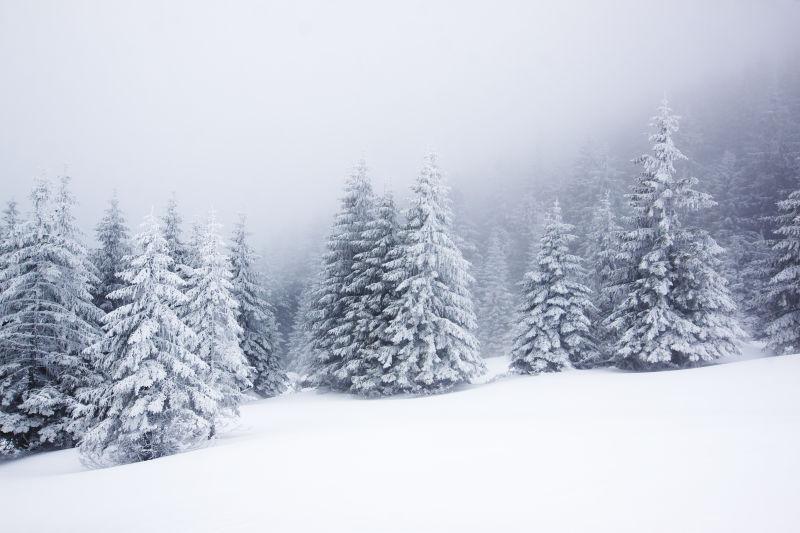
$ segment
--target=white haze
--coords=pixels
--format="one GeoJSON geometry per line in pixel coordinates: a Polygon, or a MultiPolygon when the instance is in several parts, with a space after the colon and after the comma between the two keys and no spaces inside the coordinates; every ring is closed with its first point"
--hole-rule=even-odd
{"type": "Polygon", "coordinates": [[[351,164],[363,155],[372,169],[379,190],[389,183],[402,198],[427,149],[435,148],[455,187],[526,174],[535,164],[550,163],[571,153],[586,137],[600,137],[617,123],[635,118],[642,134],[651,110],[661,95],[691,92],[741,76],[752,66],[779,61],[799,51],[800,3],[790,0],[490,2],[332,2],[303,0],[295,2],[150,2],[0,1],[0,198],[26,199],[33,176],[70,173],[81,205],[80,222],[89,231],[115,188],[131,223],[135,225],[152,205],[159,209],[174,190],[188,219],[213,207],[229,222],[237,211],[247,211],[260,242],[291,239],[328,220],[351,164]]]}

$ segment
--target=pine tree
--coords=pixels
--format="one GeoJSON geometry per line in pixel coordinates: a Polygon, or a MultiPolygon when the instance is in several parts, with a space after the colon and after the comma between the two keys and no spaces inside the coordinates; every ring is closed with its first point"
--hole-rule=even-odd
{"type": "MultiPolygon", "coordinates": [[[[587,263],[591,266],[588,279],[588,285],[592,292],[595,311],[592,317],[595,328],[595,337],[602,352],[608,352],[613,340],[613,333],[603,325],[603,321],[610,316],[619,298],[612,289],[615,273],[618,267],[617,260],[621,227],[618,223],[610,198],[610,194],[607,190],[600,198],[599,203],[593,213],[591,226],[592,230],[587,241],[587,263]]],[[[609,360],[609,355],[605,353],[599,356],[604,360],[609,360]]]]}
{"type": "Polygon", "coordinates": [[[573,365],[582,366],[597,359],[597,354],[591,328],[590,315],[593,311],[590,289],[577,280],[586,276],[579,257],[569,253],[569,244],[577,238],[571,234],[572,226],[562,222],[560,205],[556,201],[550,212],[533,271],[526,274],[523,284],[523,302],[520,308],[520,316],[512,353],[511,370],[518,373],[529,374],[560,371],[573,365]]]}
{"type": "Polygon", "coordinates": [[[190,348],[197,343],[196,334],[178,317],[177,310],[186,300],[180,289],[184,281],[170,269],[173,263],[168,245],[162,234],[156,217],[152,213],[145,219],[140,233],[136,237],[137,251],[119,277],[123,285],[110,294],[109,298],[120,305],[104,317],[105,336],[90,350],[96,358],[98,366],[111,381],[99,387],[96,402],[96,423],[83,438],[80,447],[82,458],[89,465],[121,464],[152,459],[184,450],[208,438],[221,396],[203,380],[210,370],[208,364],[190,348]]]}
{"type": "Polygon", "coordinates": [[[162,218],[163,232],[167,245],[169,254],[173,261],[170,267],[173,271],[178,272],[185,277],[186,273],[184,270],[188,264],[188,258],[189,252],[186,245],[183,240],[181,225],[183,220],[178,210],[176,196],[173,194],[168,201],[166,210],[162,218]]]}
{"type": "Polygon", "coordinates": [[[318,280],[314,279],[302,289],[288,342],[289,350],[288,356],[289,368],[302,376],[307,375],[313,371],[317,355],[314,348],[314,339],[312,329],[315,295],[320,291],[318,280]]]}
{"type": "Polygon", "coordinates": [[[721,357],[738,353],[736,342],[743,333],[733,318],[735,307],[728,290],[726,281],[718,272],[722,250],[708,233],[700,229],[683,226],[680,214],[713,206],[710,196],[694,190],[697,179],[676,177],[675,163],[686,158],[673,144],[672,136],[678,130],[678,121],[664,100],[653,120],[654,132],[649,139],[654,143],[652,155],[644,155],[636,161],[643,166],[641,174],[628,197],[633,214],[631,222],[633,229],[623,232],[620,253],[621,264],[615,289],[624,296],[607,322],[617,335],[616,352],[618,366],[636,369],[674,368],[709,362],[721,357]]]}
{"type": "Polygon", "coordinates": [[[387,313],[396,298],[397,283],[389,277],[390,265],[397,253],[398,230],[397,211],[392,194],[387,192],[379,202],[376,217],[367,224],[362,235],[367,249],[354,257],[354,271],[359,272],[359,276],[354,279],[351,290],[362,294],[361,303],[357,308],[356,315],[359,347],[356,357],[357,365],[351,375],[352,384],[351,391],[366,396],[376,396],[382,394],[382,379],[385,361],[384,356],[391,343],[387,336],[386,330],[391,318],[387,313]]]}
{"type": "Polygon", "coordinates": [[[75,391],[96,378],[82,354],[83,350],[95,341],[99,334],[98,321],[103,313],[92,304],[90,290],[96,279],[88,268],[89,262],[72,221],[72,200],[65,177],[54,198],[48,180],[38,180],[32,194],[33,211],[32,218],[21,231],[18,244],[6,247],[1,260],[0,285],[3,289],[0,300],[0,437],[6,450],[32,450],[45,445],[58,447],[71,444],[76,437],[70,426],[72,411],[76,406],[75,391]]]}
{"type": "Polygon", "coordinates": [[[96,227],[96,237],[101,246],[92,253],[93,262],[98,272],[100,282],[95,291],[95,304],[105,312],[110,312],[114,307],[114,303],[108,299],[107,295],[121,287],[117,274],[125,269],[125,259],[131,252],[128,228],[115,194],[111,199],[103,218],[96,227]]]}
{"type": "Polygon", "coordinates": [[[272,397],[286,390],[286,375],[281,367],[277,351],[279,343],[278,331],[274,313],[268,299],[261,275],[255,269],[256,257],[248,242],[249,233],[246,228],[246,219],[243,214],[235,226],[231,243],[232,293],[239,305],[238,322],[242,330],[241,339],[241,348],[249,364],[255,370],[252,378],[254,390],[263,397],[272,397]]]}
{"type": "Polygon", "coordinates": [[[480,293],[477,306],[478,328],[478,338],[484,357],[507,355],[510,351],[511,338],[510,334],[514,315],[514,299],[509,287],[508,277],[509,277],[506,257],[507,239],[504,232],[496,227],[491,234],[484,262],[479,279],[480,293]]]}
{"type": "Polygon", "coordinates": [[[767,313],[767,322],[764,332],[768,348],[779,354],[794,353],[800,351],[800,190],[796,190],[778,204],[780,214],[777,221],[778,227],[776,231],[778,238],[773,246],[775,256],[765,294],[760,300],[767,313]]]}
{"type": "Polygon", "coordinates": [[[221,397],[212,427],[212,435],[216,433],[217,423],[238,415],[238,408],[243,398],[242,392],[253,386],[250,378],[252,370],[240,346],[239,340],[243,332],[237,320],[239,306],[232,293],[233,289],[230,261],[223,253],[224,243],[219,232],[220,226],[212,211],[199,236],[197,266],[191,269],[188,281],[187,300],[184,310],[184,321],[195,332],[196,342],[191,348],[210,367],[206,380],[214,390],[220,393],[221,397]]]}
{"type": "Polygon", "coordinates": [[[368,249],[363,240],[363,232],[374,215],[374,199],[365,161],[359,161],[347,181],[339,212],[336,216],[327,245],[327,251],[323,258],[322,273],[312,312],[312,323],[313,347],[316,357],[313,370],[313,379],[317,384],[346,392],[351,387],[351,376],[357,364],[355,357],[359,346],[355,339],[357,324],[355,316],[361,303],[361,288],[357,289],[353,286],[354,277],[359,275],[354,269],[355,257],[368,249]]]}
{"type": "Polygon", "coordinates": [[[469,286],[471,281],[468,264],[455,244],[451,232],[451,213],[445,184],[434,154],[426,157],[424,166],[413,189],[415,197],[406,214],[406,226],[401,233],[397,258],[391,262],[388,280],[397,284],[397,297],[386,311],[393,318],[385,333],[393,346],[385,355],[382,394],[403,392],[424,393],[439,392],[468,381],[484,372],[486,367],[479,355],[478,343],[473,333],[476,323],[469,286]]]}

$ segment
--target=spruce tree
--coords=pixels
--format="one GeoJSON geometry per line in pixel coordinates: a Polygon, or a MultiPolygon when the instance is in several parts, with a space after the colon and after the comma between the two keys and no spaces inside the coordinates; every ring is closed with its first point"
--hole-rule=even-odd
{"type": "Polygon", "coordinates": [[[361,305],[362,287],[354,286],[354,279],[361,274],[354,270],[355,256],[368,250],[368,245],[363,240],[363,233],[374,214],[374,199],[365,161],[359,161],[347,181],[339,212],[336,216],[326,247],[318,289],[314,303],[311,326],[316,359],[313,366],[313,379],[317,384],[337,390],[347,391],[351,385],[351,376],[357,365],[356,357],[359,345],[356,341],[357,329],[357,315],[361,305]]]}
{"type": "Polygon", "coordinates": [[[80,451],[83,459],[88,465],[99,466],[148,460],[178,452],[197,444],[209,437],[220,394],[205,382],[210,366],[190,348],[197,345],[196,335],[178,316],[177,311],[186,299],[180,288],[184,282],[171,268],[173,263],[168,245],[162,234],[156,217],[151,214],[144,221],[141,231],[136,237],[137,252],[119,277],[122,285],[108,296],[117,304],[116,308],[104,317],[105,336],[90,350],[96,359],[98,366],[111,380],[98,388],[96,403],[96,423],[81,440],[80,451]]]}
{"type": "Polygon", "coordinates": [[[178,210],[176,196],[173,194],[168,201],[166,210],[162,218],[163,232],[167,245],[169,254],[173,261],[170,268],[185,277],[186,273],[184,271],[188,262],[188,258],[189,252],[183,239],[183,235],[181,225],[183,220],[178,210]]]}
{"type": "Polygon", "coordinates": [[[4,442],[3,449],[15,451],[32,450],[45,445],[57,447],[70,445],[77,436],[70,426],[72,411],[78,406],[74,396],[77,389],[93,382],[96,377],[82,353],[99,335],[98,321],[103,313],[93,305],[90,290],[96,280],[89,268],[89,262],[72,220],[72,201],[66,177],[54,197],[49,181],[38,179],[32,194],[32,218],[21,230],[17,243],[4,247],[0,275],[0,365],[0,438],[4,442]]]}
{"type": "Polygon", "coordinates": [[[507,240],[505,233],[498,228],[494,228],[490,237],[478,283],[480,292],[477,308],[478,328],[478,338],[484,357],[490,357],[506,355],[510,352],[511,338],[511,331],[514,314],[514,299],[509,287],[509,276],[506,256],[507,240]]]}
{"type": "Polygon", "coordinates": [[[396,298],[396,281],[389,276],[390,266],[397,253],[398,230],[397,211],[392,194],[387,192],[380,200],[375,218],[367,224],[362,235],[367,249],[354,257],[354,270],[360,274],[355,278],[350,289],[361,294],[361,303],[356,310],[358,350],[356,358],[357,365],[352,372],[352,392],[368,396],[376,396],[382,394],[382,379],[384,368],[386,350],[392,347],[385,331],[391,319],[387,312],[396,298]]]}
{"type": "Polygon", "coordinates": [[[263,278],[255,268],[256,257],[248,242],[249,233],[246,227],[246,218],[242,214],[235,226],[231,243],[232,295],[239,304],[238,323],[242,330],[240,344],[243,352],[254,372],[252,378],[254,391],[264,397],[276,396],[286,390],[286,375],[282,369],[278,355],[279,337],[277,325],[272,307],[268,300],[263,278]]]}
{"type": "Polygon", "coordinates": [[[611,314],[619,297],[613,290],[614,275],[618,268],[617,255],[619,251],[619,242],[621,229],[611,202],[609,190],[600,197],[599,202],[592,215],[592,230],[587,239],[587,248],[586,262],[591,267],[589,271],[588,284],[593,296],[594,312],[591,319],[595,325],[595,338],[602,353],[600,358],[607,361],[610,357],[609,350],[613,341],[613,332],[606,328],[603,323],[611,314]]]}
{"type": "Polygon", "coordinates": [[[218,423],[239,415],[238,407],[243,399],[243,392],[252,386],[251,377],[252,368],[248,364],[239,342],[243,331],[237,320],[239,305],[234,297],[230,261],[224,253],[224,243],[219,232],[220,226],[212,212],[204,225],[200,226],[197,261],[197,266],[191,269],[188,281],[187,300],[184,310],[184,321],[195,333],[195,343],[191,348],[210,367],[206,380],[212,388],[220,394],[220,400],[212,429],[212,435],[217,431],[218,423]]]}
{"type": "Polygon", "coordinates": [[[560,371],[566,368],[589,365],[598,358],[592,332],[590,317],[594,309],[589,288],[578,281],[586,275],[578,256],[570,254],[569,245],[577,238],[571,234],[572,226],[562,222],[560,205],[556,201],[549,213],[544,235],[541,240],[534,270],[526,274],[523,284],[523,294],[518,326],[512,351],[511,370],[518,373],[529,374],[560,371]]]}
{"type": "Polygon", "coordinates": [[[128,228],[115,194],[111,199],[103,218],[96,227],[96,238],[100,245],[92,255],[93,262],[98,272],[99,282],[98,286],[95,290],[95,304],[105,312],[110,312],[114,307],[114,303],[106,296],[122,286],[116,274],[125,270],[125,259],[131,252],[128,228]]]}
{"type": "Polygon", "coordinates": [[[402,392],[423,393],[439,392],[467,382],[485,371],[485,365],[479,355],[478,343],[473,333],[476,323],[469,286],[472,280],[468,272],[469,267],[453,240],[448,192],[434,154],[426,156],[424,166],[413,188],[415,196],[406,214],[406,225],[401,233],[397,257],[390,264],[389,280],[397,285],[397,296],[386,311],[392,318],[386,332],[392,346],[385,354],[382,393],[387,394],[402,392]]]}
{"type": "Polygon", "coordinates": [[[800,349],[800,190],[796,190],[778,204],[780,213],[777,219],[777,239],[773,246],[774,257],[769,279],[764,296],[760,299],[767,314],[766,326],[763,334],[769,349],[778,354],[797,353],[800,349]]]}
{"type": "Polygon", "coordinates": [[[631,229],[622,233],[620,260],[621,264],[615,289],[624,296],[607,322],[617,336],[615,348],[618,366],[635,369],[652,369],[682,367],[706,363],[721,357],[738,353],[737,340],[743,333],[734,318],[735,307],[728,290],[726,280],[719,274],[721,249],[705,230],[684,226],[681,214],[707,208],[713,205],[710,196],[694,190],[697,180],[693,178],[678,178],[674,164],[686,158],[673,144],[673,134],[678,130],[678,120],[664,100],[653,120],[654,133],[650,136],[654,152],[636,160],[643,167],[636,184],[628,196],[632,212],[631,229]]]}
{"type": "Polygon", "coordinates": [[[302,376],[308,375],[313,371],[316,358],[316,353],[314,347],[314,340],[312,328],[315,297],[320,289],[316,279],[308,283],[301,291],[291,330],[288,341],[289,352],[287,358],[289,362],[287,367],[302,376]]]}

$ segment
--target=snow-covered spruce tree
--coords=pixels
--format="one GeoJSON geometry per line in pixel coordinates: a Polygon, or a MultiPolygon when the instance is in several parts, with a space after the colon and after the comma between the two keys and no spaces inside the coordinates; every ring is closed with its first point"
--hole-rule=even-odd
{"type": "Polygon", "coordinates": [[[361,306],[362,287],[354,287],[353,280],[361,274],[354,270],[355,257],[368,249],[369,244],[364,242],[363,233],[374,215],[374,197],[365,162],[361,160],[356,166],[347,181],[340,209],[337,214],[326,246],[327,250],[324,256],[318,291],[315,295],[311,326],[316,359],[313,365],[313,380],[316,384],[343,391],[350,390],[351,376],[357,364],[354,359],[358,352],[359,344],[356,340],[357,315],[361,306]]]}
{"type": "Polygon", "coordinates": [[[485,372],[485,365],[479,354],[479,345],[473,333],[476,323],[469,286],[471,278],[468,272],[468,264],[455,244],[451,234],[451,215],[446,186],[435,155],[431,154],[426,157],[423,168],[413,188],[415,196],[406,214],[406,225],[400,235],[397,258],[390,263],[389,281],[397,284],[397,296],[386,311],[392,319],[385,332],[393,347],[385,353],[381,393],[386,394],[405,392],[430,393],[443,391],[465,382],[485,372]]]}
{"type": "Polygon", "coordinates": [[[705,230],[683,227],[680,214],[710,207],[713,203],[709,195],[695,191],[696,178],[677,178],[675,163],[686,158],[674,145],[672,137],[678,128],[678,121],[664,100],[653,120],[654,133],[649,138],[654,144],[652,154],[640,157],[637,162],[642,165],[642,170],[628,198],[632,212],[631,229],[622,233],[619,256],[621,263],[614,289],[622,298],[606,324],[618,335],[615,346],[616,364],[621,367],[641,370],[682,367],[705,363],[727,355],[738,353],[736,342],[743,333],[734,318],[735,307],[728,290],[726,281],[718,272],[722,250],[705,230]]]}
{"type": "Polygon", "coordinates": [[[212,426],[212,436],[216,433],[218,423],[239,415],[238,407],[243,399],[242,392],[253,386],[250,378],[253,370],[248,364],[239,342],[243,332],[237,320],[239,305],[234,297],[230,261],[224,253],[224,242],[219,233],[220,227],[212,211],[206,223],[202,225],[198,245],[197,266],[190,270],[186,302],[183,310],[185,323],[195,332],[195,342],[192,346],[193,351],[210,367],[205,381],[221,396],[212,426]]]}
{"type": "Polygon", "coordinates": [[[572,226],[562,221],[560,205],[556,202],[548,214],[545,232],[541,240],[534,270],[526,274],[523,283],[523,293],[510,367],[512,371],[525,374],[560,371],[573,366],[591,366],[598,357],[593,337],[590,316],[594,312],[590,289],[579,281],[586,274],[578,256],[570,254],[569,245],[576,237],[571,234],[572,226]]]}
{"type": "Polygon", "coordinates": [[[301,290],[298,306],[294,318],[291,332],[288,341],[289,352],[287,358],[289,362],[288,369],[303,376],[313,371],[316,354],[314,350],[314,340],[311,326],[315,297],[319,290],[318,283],[314,280],[301,290]]]}
{"type": "Polygon", "coordinates": [[[511,342],[511,332],[514,315],[514,298],[509,288],[509,277],[506,257],[507,239],[499,228],[495,228],[490,237],[486,254],[479,276],[480,294],[477,304],[478,332],[478,338],[484,357],[490,357],[506,355],[510,352],[511,342]]]}
{"type": "Polygon", "coordinates": [[[352,384],[351,391],[366,396],[382,395],[382,378],[384,371],[386,350],[391,348],[392,344],[386,333],[391,318],[387,313],[397,296],[396,292],[397,282],[389,276],[390,266],[397,253],[398,230],[397,211],[392,194],[387,192],[379,201],[375,218],[368,223],[362,235],[367,249],[354,257],[354,271],[359,273],[349,288],[353,292],[361,293],[361,305],[357,306],[355,316],[357,323],[357,339],[360,344],[355,360],[357,364],[351,376],[352,384]]]}
{"type": "Polygon", "coordinates": [[[184,281],[170,268],[173,262],[168,245],[161,232],[157,218],[151,213],[145,220],[136,238],[137,252],[128,259],[126,269],[120,273],[121,286],[108,296],[120,305],[104,317],[105,336],[90,349],[103,373],[111,380],[98,388],[96,402],[96,423],[86,434],[79,445],[82,458],[88,465],[101,466],[148,460],[182,451],[208,438],[221,395],[205,382],[210,367],[190,348],[196,344],[196,335],[178,316],[177,311],[186,299],[180,289],[184,281]]]}
{"type": "Polygon", "coordinates": [[[612,287],[618,266],[616,257],[619,251],[620,233],[623,229],[618,223],[610,198],[610,194],[607,190],[600,198],[599,202],[592,215],[591,230],[586,243],[587,254],[586,261],[590,267],[588,284],[592,292],[595,310],[592,316],[592,320],[595,325],[595,337],[601,352],[601,359],[608,360],[610,356],[609,349],[613,341],[613,333],[603,323],[613,312],[617,299],[612,287]]]}
{"type": "Polygon", "coordinates": [[[94,303],[106,313],[112,311],[115,304],[106,296],[122,285],[116,275],[125,269],[124,259],[131,253],[128,228],[115,194],[110,200],[109,205],[102,219],[96,227],[96,238],[100,245],[92,254],[92,260],[98,272],[99,284],[95,291],[94,303]]]}
{"type": "Polygon", "coordinates": [[[95,381],[96,376],[82,355],[83,350],[96,340],[100,332],[98,325],[102,312],[93,305],[89,288],[97,281],[88,268],[89,263],[72,222],[72,202],[66,177],[54,197],[48,180],[37,180],[32,195],[32,218],[20,231],[17,243],[5,248],[0,264],[0,285],[3,289],[0,295],[0,418],[0,437],[6,450],[32,450],[42,446],[69,446],[76,437],[70,426],[72,411],[76,406],[75,390],[95,381]]]}
{"type": "Polygon", "coordinates": [[[800,352],[800,190],[796,190],[778,204],[780,212],[778,219],[777,239],[773,247],[775,256],[769,274],[769,280],[762,302],[767,314],[767,321],[764,335],[768,348],[779,355],[800,352]]]}
{"type": "Polygon", "coordinates": [[[181,224],[183,220],[178,210],[176,196],[173,194],[168,201],[166,210],[162,217],[163,232],[167,245],[170,256],[173,260],[170,267],[173,271],[177,272],[183,276],[186,274],[184,271],[188,262],[188,254],[187,246],[183,240],[181,224]]]}
{"type": "Polygon", "coordinates": [[[242,330],[240,344],[243,352],[254,372],[252,377],[253,389],[262,397],[272,397],[286,390],[287,380],[286,375],[281,366],[277,351],[279,342],[277,324],[260,273],[255,270],[256,257],[248,242],[249,234],[247,230],[245,216],[241,215],[234,229],[230,247],[230,258],[232,270],[232,294],[239,305],[238,322],[242,330]]]}

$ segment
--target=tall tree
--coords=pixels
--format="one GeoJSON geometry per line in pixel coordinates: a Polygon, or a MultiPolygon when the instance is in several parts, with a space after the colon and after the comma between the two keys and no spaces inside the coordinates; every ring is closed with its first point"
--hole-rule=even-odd
{"type": "Polygon", "coordinates": [[[510,352],[511,342],[511,331],[514,314],[514,298],[509,288],[509,274],[506,256],[507,252],[508,240],[504,231],[499,228],[495,227],[491,233],[483,265],[480,270],[478,284],[480,288],[477,307],[478,329],[478,337],[483,355],[487,357],[506,355],[510,352]]]}
{"type": "Polygon", "coordinates": [[[254,390],[263,397],[272,397],[286,390],[287,377],[283,370],[278,356],[279,334],[272,306],[268,300],[267,293],[262,276],[255,268],[256,256],[249,244],[245,216],[241,215],[235,226],[231,243],[232,295],[239,304],[238,321],[242,331],[241,338],[241,348],[249,364],[255,370],[252,378],[254,390]]]}
{"type": "Polygon", "coordinates": [[[357,363],[355,359],[358,345],[354,340],[357,333],[356,315],[361,304],[362,288],[353,286],[354,278],[360,274],[354,270],[355,256],[368,250],[368,245],[363,240],[363,233],[374,215],[374,197],[365,162],[361,160],[356,166],[347,181],[343,198],[327,243],[327,250],[323,258],[322,273],[313,308],[311,325],[314,351],[316,356],[313,372],[315,383],[338,390],[348,390],[351,385],[351,375],[357,363]]]}
{"type": "Polygon", "coordinates": [[[413,188],[415,196],[406,214],[406,225],[401,234],[398,257],[390,265],[389,279],[397,284],[398,295],[387,311],[393,318],[386,332],[394,347],[386,354],[383,393],[411,392],[426,393],[441,391],[466,382],[484,372],[486,367],[479,355],[478,343],[473,333],[476,323],[469,286],[471,281],[468,264],[455,244],[451,232],[451,214],[446,185],[434,154],[426,156],[423,168],[413,188]]]}
{"type": "Polygon", "coordinates": [[[795,190],[787,198],[779,203],[780,214],[777,221],[778,228],[776,232],[778,238],[773,246],[775,256],[770,271],[765,294],[759,299],[767,313],[766,325],[762,336],[766,339],[768,347],[775,353],[786,354],[800,351],[800,190],[795,190]]]}
{"type": "Polygon", "coordinates": [[[136,236],[137,252],[120,276],[123,285],[108,296],[120,305],[104,317],[105,336],[91,350],[100,368],[111,380],[99,387],[96,402],[96,424],[87,433],[79,446],[83,460],[90,465],[119,464],[152,459],[181,451],[208,438],[221,394],[204,382],[210,366],[190,348],[197,343],[196,334],[178,317],[177,310],[186,301],[181,289],[183,281],[171,268],[173,263],[168,244],[154,215],[150,214],[145,220],[140,233],[136,236]]]}
{"type": "Polygon", "coordinates": [[[116,274],[125,270],[125,259],[131,252],[128,228],[115,194],[111,199],[103,218],[96,227],[96,237],[100,245],[91,256],[98,272],[99,282],[94,298],[95,304],[105,312],[110,312],[114,307],[114,303],[106,296],[122,286],[116,274]]]}
{"type": "Polygon", "coordinates": [[[188,263],[188,258],[189,252],[186,244],[183,239],[183,234],[181,226],[183,219],[178,210],[177,201],[174,193],[168,201],[166,210],[162,218],[163,232],[167,245],[169,254],[173,261],[170,267],[174,271],[181,273],[181,275],[186,275],[183,271],[188,263]]]}
{"type": "Polygon", "coordinates": [[[526,274],[523,284],[523,300],[512,353],[511,370],[518,373],[530,374],[559,371],[574,366],[589,366],[598,358],[591,328],[590,315],[593,311],[590,289],[577,280],[586,275],[578,257],[569,253],[569,244],[577,238],[571,234],[572,226],[562,221],[560,205],[556,201],[548,214],[548,219],[537,257],[534,270],[526,274]]]}
{"type": "Polygon", "coordinates": [[[77,436],[70,427],[72,411],[76,406],[75,391],[95,378],[92,370],[82,355],[83,350],[95,341],[99,334],[98,321],[103,313],[93,305],[90,290],[96,279],[88,268],[89,263],[72,220],[72,201],[66,177],[53,198],[50,182],[38,179],[32,193],[33,217],[23,228],[17,244],[6,249],[1,260],[0,285],[4,288],[0,297],[0,426],[0,437],[6,450],[32,450],[44,445],[63,446],[71,444],[77,436]]]}
{"type": "Polygon", "coordinates": [[[217,423],[239,415],[238,407],[243,399],[242,392],[252,386],[251,377],[252,368],[248,364],[239,342],[243,332],[237,320],[239,305],[234,297],[230,261],[224,253],[224,243],[220,233],[220,225],[212,212],[205,224],[201,226],[198,247],[197,266],[191,269],[188,281],[187,300],[184,311],[184,321],[195,332],[196,340],[193,349],[209,367],[207,381],[221,396],[212,430],[212,435],[217,431],[217,423]]]}
{"type": "Polygon", "coordinates": [[[632,212],[631,229],[622,233],[621,264],[615,288],[623,297],[607,322],[617,335],[616,352],[618,366],[637,369],[674,368],[705,363],[727,355],[738,353],[737,340],[743,333],[734,319],[735,306],[727,288],[727,282],[718,272],[722,250],[705,230],[683,226],[681,214],[713,206],[710,196],[695,190],[696,178],[677,178],[675,163],[686,158],[673,144],[673,135],[678,129],[678,120],[664,100],[653,120],[653,154],[643,155],[637,161],[643,168],[628,198],[632,212]]]}

